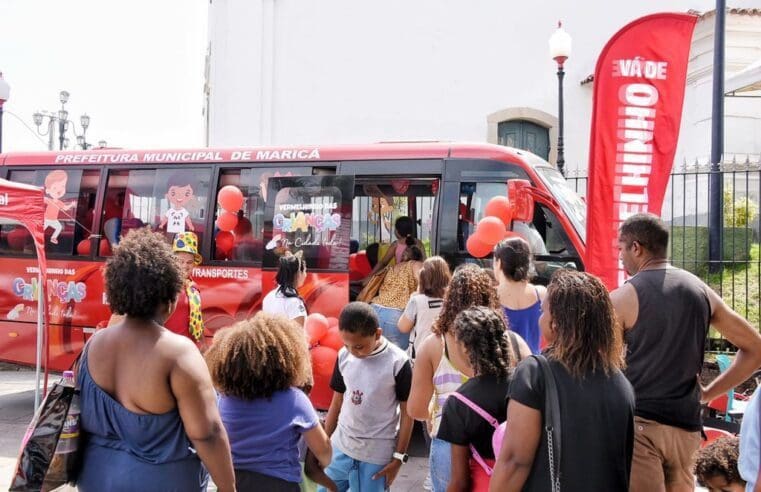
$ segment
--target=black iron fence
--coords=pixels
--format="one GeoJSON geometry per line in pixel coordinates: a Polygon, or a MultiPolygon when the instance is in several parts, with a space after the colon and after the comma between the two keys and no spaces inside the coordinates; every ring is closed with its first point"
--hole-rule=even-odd
{"type": "MultiPolygon", "coordinates": [[[[761,317],[761,255],[759,251],[759,241],[761,229],[761,216],[759,208],[761,201],[761,155],[726,156],[720,167],[720,171],[723,178],[723,201],[722,260],[711,261],[708,254],[710,213],[709,207],[710,185],[710,163],[704,159],[675,166],[671,176],[661,215],[670,227],[671,237],[669,252],[672,263],[697,275],[722,296],[726,303],[752,323],[758,330],[761,317]]],[[[572,172],[568,176],[569,182],[582,197],[586,194],[587,176],[572,172]]],[[[712,329],[709,338],[709,350],[723,351],[733,347],[712,329]]]]}

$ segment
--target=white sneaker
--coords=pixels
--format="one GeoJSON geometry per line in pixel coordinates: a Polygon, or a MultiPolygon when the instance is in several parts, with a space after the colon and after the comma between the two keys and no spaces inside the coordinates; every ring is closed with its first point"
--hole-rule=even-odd
{"type": "Polygon", "coordinates": [[[423,489],[427,491],[432,491],[433,489],[431,477],[430,472],[428,472],[425,479],[423,483],[423,489]]]}

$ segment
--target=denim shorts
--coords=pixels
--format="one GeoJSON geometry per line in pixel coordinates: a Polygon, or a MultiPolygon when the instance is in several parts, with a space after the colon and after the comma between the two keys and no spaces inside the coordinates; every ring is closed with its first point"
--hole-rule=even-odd
{"type": "Polygon", "coordinates": [[[383,336],[403,350],[406,351],[409,345],[410,334],[400,332],[397,326],[397,324],[403,312],[402,310],[387,307],[376,304],[371,304],[378,316],[380,328],[383,330],[383,336]]]}
{"type": "MultiPolygon", "coordinates": [[[[380,465],[372,464],[353,459],[345,454],[334,445],[332,460],[330,465],[325,470],[326,475],[336,484],[338,492],[354,491],[369,492],[383,492],[389,489],[385,485],[385,478],[382,477],[373,481],[373,476],[384,468],[385,465],[380,465]]],[[[317,492],[327,492],[326,488],[319,486],[317,492]]]]}
{"type": "Polygon", "coordinates": [[[429,462],[431,478],[434,492],[446,492],[451,476],[451,445],[449,442],[433,437],[431,442],[429,462]]]}

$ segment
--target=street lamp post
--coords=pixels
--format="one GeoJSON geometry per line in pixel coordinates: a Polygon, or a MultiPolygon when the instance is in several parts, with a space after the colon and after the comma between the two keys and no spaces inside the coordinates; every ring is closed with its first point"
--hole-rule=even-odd
{"type": "Polygon", "coordinates": [[[65,107],[70,95],[68,91],[60,91],[59,98],[62,107],[56,113],[44,111],[34,113],[33,120],[36,126],[39,134],[49,136],[48,149],[53,151],[54,147],[56,125],[58,132],[58,146],[60,151],[69,148],[70,140],[65,136],[70,127],[76,138],[76,144],[83,150],[88,150],[94,146],[86,142],[86,132],[90,124],[90,117],[86,114],[82,114],[80,118],[80,124],[82,128],[82,134],[77,134],[74,122],[69,119],[69,115],[65,107]],[[47,132],[39,131],[45,117],[48,118],[47,132]]]}
{"type": "Polygon", "coordinates": [[[7,82],[3,79],[2,72],[0,72],[0,154],[2,151],[2,142],[3,130],[2,126],[3,118],[3,106],[5,102],[9,99],[10,91],[10,87],[7,82]]]}
{"type": "Polygon", "coordinates": [[[570,35],[562,28],[562,24],[559,20],[557,29],[549,39],[550,56],[556,61],[558,68],[557,74],[558,78],[558,101],[559,105],[558,114],[558,131],[557,154],[557,167],[561,174],[565,177],[564,166],[564,144],[563,139],[564,121],[563,94],[564,62],[570,57],[572,42],[570,35]]]}

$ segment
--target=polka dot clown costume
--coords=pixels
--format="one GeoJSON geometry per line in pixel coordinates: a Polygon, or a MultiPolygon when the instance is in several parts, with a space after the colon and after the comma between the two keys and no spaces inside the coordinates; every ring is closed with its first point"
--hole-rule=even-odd
{"type": "MultiPolygon", "coordinates": [[[[183,299],[178,299],[178,308],[174,315],[182,316],[187,311],[187,332],[182,334],[197,342],[201,340],[204,330],[204,326],[202,314],[201,294],[196,284],[189,277],[185,279],[185,286],[184,293],[186,297],[187,309],[184,310],[183,299]]],[[[201,264],[202,258],[198,251],[198,239],[195,233],[186,231],[175,235],[173,242],[172,248],[175,253],[188,253],[192,255],[196,266],[201,264]]]]}

